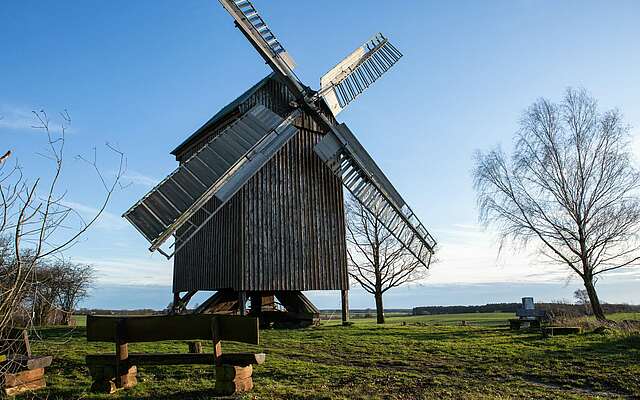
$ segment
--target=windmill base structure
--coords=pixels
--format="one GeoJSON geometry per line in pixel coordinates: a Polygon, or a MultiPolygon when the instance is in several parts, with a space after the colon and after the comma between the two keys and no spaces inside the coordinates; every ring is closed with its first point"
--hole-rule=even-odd
{"type": "MultiPolygon", "coordinates": [[[[261,316],[262,321],[304,325],[318,320],[319,312],[301,292],[309,290],[348,290],[348,284],[342,183],[314,152],[313,148],[327,132],[304,112],[292,122],[298,131],[232,198],[174,257],[173,291],[176,296],[185,291],[187,296],[195,291],[212,290],[219,291],[197,308],[196,312],[231,313],[248,313],[261,316]],[[281,305],[286,311],[278,313],[275,305],[281,305]],[[251,305],[245,310],[247,299],[251,305]]],[[[274,74],[270,74],[220,111],[172,152],[179,162],[184,162],[226,127],[232,125],[249,110],[261,106],[282,117],[291,113],[295,99],[288,89],[274,74]]],[[[204,206],[210,209],[216,206],[213,199],[204,206]]],[[[185,304],[178,296],[173,304],[185,304]]]]}
{"type": "Polygon", "coordinates": [[[287,326],[306,326],[318,320],[319,312],[301,292],[316,290],[341,290],[342,320],[348,320],[348,283],[344,199],[344,189],[368,211],[375,210],[377,219],[410,254],[428,268],[437,243],[347,125],[336,120],[337,115],[393,66],[403,55],[381,34],[376,34],[320,78],[320,89],[316,91],[301,83],[293,71],[295,63],[249,0],[218,0],[235,20],[236,26],[274,71],[221,110],[173,151],[180,166],[122,215],[152,244],[149,249],[174,259],[173,287],[175,312],[183,312],[192,296],[199,291],[217,291],[195,312],[257,314],[265,324],[274,322],[287,326]],[[171,237],[175,242],[166,248],[171,237]]]}

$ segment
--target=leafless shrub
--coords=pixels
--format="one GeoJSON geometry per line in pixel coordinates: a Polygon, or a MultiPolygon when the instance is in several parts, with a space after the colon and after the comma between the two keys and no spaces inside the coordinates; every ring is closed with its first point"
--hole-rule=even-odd
{"type": "Polygon", "coordinates": [[[108,152],[115,156],[117,167],[112,177],[106,177],[97,164],[95,149],[91,158],[80,157],[94,173],[104,192],[95,212],[89,219],[83,218],[79,212],[65,202],[66,190],[60,187],[65,157],[65,134],[71,120],[66,111],[60,114],[61,123],[60,131],[51,129],[48,115],[43,111],[33,112],[36,124],[34,128],[44,132],[46,151],[41,155],[49,161],[52,168],[43,172],[43,177],[28,179],[23,173],[23,168],[17,161],[11,165],[9,161],[12,154],[9,150],[0,161],[0,354],[8,353],[12,328],[17,326],[29,328],[34,324],[33,313],[25,309],[28,299],[38,307],[37,313],[43,313],[41,305],[71,307],[83,292],[75,288],[55,287],[56,294],[43,293],[43,280],[59,279],[52,271],[64,263],[63,253],[76,243],[98,219],[105,209],[116,189],[120,188],[120,181],[127,165],[123,153],[107,143],[108,152]],[[64,302],[60,300],[65,296],[64,291],[74,292],[75,296],[67,296],[64,302]],[[58,298],[59,304],[51,304],[54,298],[58,298]]]}

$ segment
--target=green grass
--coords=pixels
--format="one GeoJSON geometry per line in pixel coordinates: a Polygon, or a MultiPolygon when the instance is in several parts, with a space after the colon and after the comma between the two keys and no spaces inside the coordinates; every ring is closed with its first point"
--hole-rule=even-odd
{"type": "MultiPolygon", "coordinates": [[[[261,346],[223,343],[224,351],[264,351],[268,354],[266,363],[254,369],[255,390],[246,399],[440,399],[485,399],[530,398],[551,399],[640,398],[640,337],[622,334],[601,335],[592,333],[543,339],[539,333],[508,330],[505,325],[510,313],[488,313],[388,318],[386,326],[377,326],[373,320],[358,319],[352,327],[343,327],[336,321],[325,322],[320,327],[301,330],[271,330],[261,332],[261,346]],[[463,319],[469,326],[459,326],[463,319]]],[[[109,396],[88,394],[90,380],[84,362],[84,354],[113,352],[113,345],[106,343],[86,343],[83,322],[79,319],[77,328],[49,328],[41,331],[42,341],[34,340],[33,351],[55,355],[54,363],[47,371],[47,388],[37,393],[43,398],[117,398],[180,399],[213,397],[214,377],[213,368],[204,366],[144,367],[139,370],[139,383],[135,388],[109,396]]],[[[132,344],[129,351],[164,352],[187,352],[187,345],[182,342],[132,344]]],[[[638,319],[640,314],[612,315],[616,319],[638,319]]]]}

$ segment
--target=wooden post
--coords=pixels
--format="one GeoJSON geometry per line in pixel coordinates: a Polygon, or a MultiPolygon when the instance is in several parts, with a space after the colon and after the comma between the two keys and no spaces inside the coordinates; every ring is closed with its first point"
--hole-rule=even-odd
{"type": "Polygon", "coordinates": [[[261,307],[266,310],[270,311],[274,311],[275,309],[275,299],[273,293],[269,293],[267,294],[263,294],[262,296],[261,307]]]}
{"type": "Polygon", "coordinates": [[[262,309],[262,295],[258,292],[259,293],[254,293],[250,295],[250,311],[253,316],[258,316],[258,318],[261,313],[262,309]]]}
{"type": "Polygon", "coordinates": [[[202,343],[199,341],[195,341],[197,342],[190,342],[188,343],[189,353],[194,354],[199,354],[203,352],[202,349],[202,343]]]}
{"type": "Polygon", "coordinates": [[[129,376],[130,368],[128,358],[128,345],[126,337],[126,323],[125,319],[119,319],[116,328],[116,363],[115,367],[116,371],[115,378],[116,387],[120,388],[129,387],[135,385],[134,378],[129,376]]]}
{"type": "Polygon", "coordinates": [[[31,350],[29,338],[27,330],[22,330],[21,334],[22,336],[22,340],[24,344],[24,351],[26,356],[29,357],[32,355],[31,350]]]}
{"type": "Polygon", "coordinates": [[[349,323],[349,305],[348,290],[341,290],[341,294],[342,314],[342,324],[345,325],[349,323]]]}
{"type": "Polygon", "coordinates": [[[173,296],[173,300],[171,308],[169,311],[170,314],[173,314],[178,312],[178,308],[181,302],[180,295],[180,293],[178,292],[174,292],[173,296]]]}
{"type": "Polygon", "coordinates": [[[240,316],[245,316],[246,314],[246,309],[247,295],[246,291],[239,291],[238,294],[238,311],[240,316]]]}
{"type": "Polygon", "coordinates": [[[221,358],[222,354],[219,327],[218,322],[216,317],[212,317],[212,334],[213,348],[214,362],[216,366],[221,366],[222,364],[221,358]]]}

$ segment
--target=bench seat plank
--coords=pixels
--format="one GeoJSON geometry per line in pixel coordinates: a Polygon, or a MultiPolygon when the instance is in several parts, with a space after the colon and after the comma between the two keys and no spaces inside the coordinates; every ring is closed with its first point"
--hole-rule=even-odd
{"type": "MultiPolygon", "coordinates": [[[[210,353],[129,353],[128,360],[129,365],[134,365],[138,366],[147,365],[184,365],[193,364],[214,365],[215,361],[214,354],[210,353]]],[[[252,354],[254,353],[223,353],[221,359],[223,364],[236,365],[241,365],[260,364],[264,363],[266,356],[264,353],[252,354]]],[[[89,365],[116,365],[116,356],[113,354],[92,354],[86,356],[86,363],[89,365]]]]}
{"type": "Polygon", "coordinates": [[[87,341],[93,341],[114,342],[115,337],[114,333],[119,320],[123,320],[125,324],[121,339],[123,343],[150,342],[172,340],[212,340],[211,323],[214,317],[219,327],[220,335],[219,340],[228,341],[234,341],[252,344],[259,344],[258,318],[223,315],[207,315],[190,314],[190,315],[136,316],[135,316],[120,317],[116,316],[96,316],[88,315],[87,320],[87,341]]]}
{"type": "Polygon", "coordinates": [[[8,371],[12,372],[20,370],[32,370],[41,368],[45,368],[50,366],[52,362],[52,356],[35,356],[15,355],[11,355],[1,364],[6,364],[8,371]]]}

